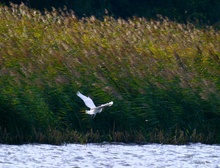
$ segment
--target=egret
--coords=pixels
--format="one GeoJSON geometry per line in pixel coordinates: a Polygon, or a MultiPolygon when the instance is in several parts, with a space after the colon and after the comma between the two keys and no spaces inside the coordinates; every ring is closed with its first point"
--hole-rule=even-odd
{"type": "Polygon", "coordinates": [[[104,107],[111,106],[113,105],[113,101],[112,101],[108,103],[103,104],[99,106],[96,106],[91,98],[86,96],[82,94],[78,91],[77,94],[77,96],[81,98],[84,102],[87,107],[91,109],[90,110],[86,110],[86,113],[93,116],[94,118],[96,114],[102,112],[102,110],[104,107]]]}

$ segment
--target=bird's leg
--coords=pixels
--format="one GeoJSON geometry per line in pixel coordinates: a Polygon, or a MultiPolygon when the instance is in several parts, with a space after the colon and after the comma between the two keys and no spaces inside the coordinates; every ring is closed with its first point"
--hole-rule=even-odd
{"type": "Polygon", "coordinates": [[[96,115],[95,113],[94,115],[92,115],[93,120],[94,119],[96,115]]]}

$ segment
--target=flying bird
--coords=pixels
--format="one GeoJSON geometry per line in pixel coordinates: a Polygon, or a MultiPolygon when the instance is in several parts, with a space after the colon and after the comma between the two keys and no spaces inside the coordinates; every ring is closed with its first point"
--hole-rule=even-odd
{"type": "Polygon", "coordinates": [[[113,101],[109,102],[110,103],[103,104],[99,106],[96,106],[91,98],[86,96],[82,94],[78,91],[77,94],[77,96],[81,98],[84,102],[87,107],[91,109],[90,110],[86,110],[86,113],[93,116],[93,118],[94,118],[96,114],[102,112],[103,108],[108,106],[112,106],[113,105],[113,101]]]}

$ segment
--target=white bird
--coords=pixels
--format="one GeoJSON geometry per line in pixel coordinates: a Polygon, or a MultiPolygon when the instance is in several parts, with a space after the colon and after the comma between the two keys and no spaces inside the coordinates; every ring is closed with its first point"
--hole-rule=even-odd
{"type": "Polygon", "coordinates": [[[77,94],[77,96],[81,98],[84,102],[86,106],[90,108],[90,110],[86,110],[86,113],[90,115],[93,115],[95,117],[96,114],[101,112],[103,108],[107,106],[111,106],[113,105],[113,101],[109,102],[110,103],[103,104],[97,107],[96,106],[91,98],[86,96],[82,94],[78,91],[77,94]]]}

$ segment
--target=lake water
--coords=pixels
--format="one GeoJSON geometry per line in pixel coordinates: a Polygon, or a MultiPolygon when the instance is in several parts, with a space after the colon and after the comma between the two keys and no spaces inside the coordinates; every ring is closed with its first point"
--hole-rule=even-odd
{"type": "Polygon", "coordinates": [[[84,145],[76,144],[67,144],[59,146],[41,144],[15,145],[0,145],[0,168],[39,168],[37,167],[45,168],[78,168],[76,167],[85,168],[125,168],[129,167],[136,168],[197,168],[220,168],[220,145],[214,145],[195,144],[185,145],[172,145],[150,144],[145,145],[123,144],[110,144],[107,143],[103,144],[88,144],[84,145]]]}

